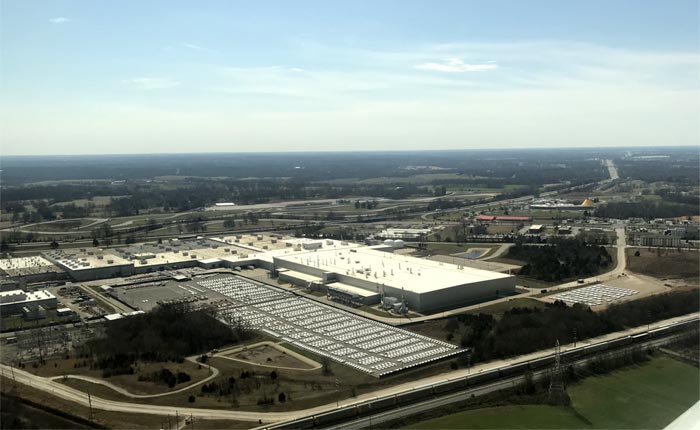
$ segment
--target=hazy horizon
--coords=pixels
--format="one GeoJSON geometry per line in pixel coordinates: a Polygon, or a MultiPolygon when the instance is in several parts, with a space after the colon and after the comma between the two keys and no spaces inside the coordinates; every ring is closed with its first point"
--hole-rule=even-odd
{"type": "Polygon", "coordinates": [[[443,149],[393,149],[387,150],[383,149],[367,150],[286,150],[252,151],[210,151],[188,152],[166,152],[150,153],[146,152],[134,153],[80,153],[68,154],[64,153],[42,154],[0,154],[0,158],[63,157],[107,157],[114,156],[118,157],[159,156],[169,156],[200,155],[204,156],[219,155],[273,155],[296,154],[304,155],[323,154],[333,155],[338,154],[388,154],[395,153],[400,154],[423,153],[475,152],[502,152],[521,151],[525,152],[534,151],[594,151],[598,150],[605,151],[613,151],[618,150],[643,152],[657,150],[661,152],[668,150],[683,150],[695,148],[700,152],[700,147],[696,145],[650,145],[646,146],[598,146],[553,148],[549,147],[513,147],[491,148],[465,148],[443,149]]]}
{"type": "Polygon", "coordinates": [[[2,155],[275,152],[436,150],[583,147],[629,147],[686,146],[699,144],[700,88],[696,75],[700,65],[698,34],[699,5],[694,1],[679,1],[668,4],[637,1],[560,3],[545,1],[440,1],[398,1],[337,3],[264,1],[256,4],[218,1],[191,4],[160,1],[111,4],[64,0],[51,2],[1,2],[2,65],[1,77],[2,155]]]}

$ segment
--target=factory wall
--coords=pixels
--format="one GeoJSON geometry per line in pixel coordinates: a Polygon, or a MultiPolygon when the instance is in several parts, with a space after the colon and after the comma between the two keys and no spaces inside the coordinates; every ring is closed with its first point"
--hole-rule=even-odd
{"type": "Polygon", "coordinates": [[[165,270],[178,269],[185,268],[198,267],[199,263],[197,259],[190,259],[177,262],[156,264],[154,259],[154,264],[150,264],[141,266],[134,266],[134,274],[150,273],[155,272],[161,271],[161,267],[165,270]]]}
{"type": "Polygon", "coordinates": [[[17,302],[4,304],[0,306],[0,312],[4,315],[8,315],[21,314],[23,307],[27,307],[33,309],[40,305],[47,309],[53,309],[57,307],[57,297],[52,297],[50,298],[42,299],[38,300],[24,301],[17,302]]]}
{"type": "Polygon", "coordinates": [[[31,273],[12,276],[9,276],[9,278],[27,283],[45,282],[66,279],[68,279],[68,274],[65,272],[43,272],[41,273],[31,273]]]}
{"type": "Polygon", "coordinates": [[[133,265],[119,265],[97,268],[88,268],[80,270],[74,270],[67,266],[60,265],[65,269],[74,280],[79,281],[85,281],[109,278],[114,277],[121,277],[130,276],[136,273],[133,265]]]}
{"type": "Polygon", "coordinates": [[[427,292],[420,295],[419,300],[420,302],[418,307],[413,309],[422,312],[438,311],[465,306],[496,297],[514,293],[515,289],[516,278],[513,276],[505,278],[488,280],[479,282],[470,283],[434,291],[427,292]]]}
{"type": "Polygon", "coordinates": [[[273,266],[276,268],[284,268],[303,273],[315,276],[322,279],[325,272],[321,269],[308,265],[300,263],[279,259],[273,256],[273,266]]]}

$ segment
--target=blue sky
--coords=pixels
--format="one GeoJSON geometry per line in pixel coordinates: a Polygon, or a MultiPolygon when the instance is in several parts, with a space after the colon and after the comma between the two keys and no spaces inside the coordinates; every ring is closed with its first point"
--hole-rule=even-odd
{"type": "Polygon", "coordinates": [[[116,2],[1,0],[0,7],[2,154],[110,153],[232,151],[455,149],[526,147],[696,145],[700,136],[698,1],[378,1],[124,1],[116,2]]]}

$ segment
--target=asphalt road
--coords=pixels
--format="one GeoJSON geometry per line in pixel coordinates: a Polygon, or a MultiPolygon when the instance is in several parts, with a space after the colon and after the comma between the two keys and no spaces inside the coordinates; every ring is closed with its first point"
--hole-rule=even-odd
{"type": "MultiPolygon", "coordinates": [[[[102,379],[90,377],[82,375],[61,375],[48,378],[48,379],[59,382],[65,378],[68,379],[75,379],[105,386],[122,395],[136,399],[154,398],[167,396],[179,393],[208,382],[212,380],[218,376],[220,372],[216,367],[209,366],[212,372],[209,376],[201,380],[172,391],[168,391],[163,393],[151,394],[138,394],[132,393],[125,389],[102,379]]],[[[186,357],[187,360],[198,365],[200,363],[195,360],[200,356],[194,356],[192,357],[186,357]]]]}

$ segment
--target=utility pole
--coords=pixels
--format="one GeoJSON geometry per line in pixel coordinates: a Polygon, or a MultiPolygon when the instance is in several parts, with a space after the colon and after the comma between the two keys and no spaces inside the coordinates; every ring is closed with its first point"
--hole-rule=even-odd
{"type": "Polygon", "coordinates": [[[14,368],[11,364],[10,366],[11,371],[13,380],[13,386],[16,387],[16,380],[14,372],[14,368]]]}
{"type": "Polygon", "coordinates": [[[573,328],[573,333],[574,347],[578,346],[577,345],[577,329],[575,328],[573,328]]]}
{"type": "Polygon", "coordinates": [[[550,378],[549,392],[548,393],[550,399],[556,396],[556,400],[559,401],[563,398],[565,389],[562,379],[561,366],[561,355],[560,344],[557,338],[555,346],[555,359],[554,368],[550,378]]]}
{"type": "Polygon", "coordinates": [[[87,393],[89,405],[89,420],[92,421],[93,419],[93,411],[91,401],[91,397],[89,389],[88,388],[87,393]]]}

